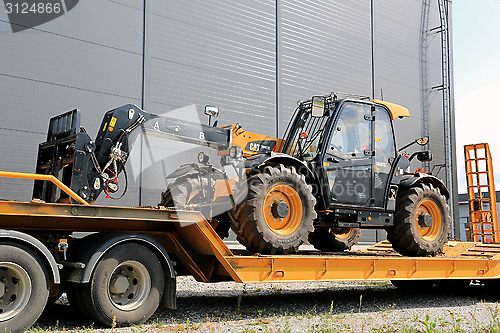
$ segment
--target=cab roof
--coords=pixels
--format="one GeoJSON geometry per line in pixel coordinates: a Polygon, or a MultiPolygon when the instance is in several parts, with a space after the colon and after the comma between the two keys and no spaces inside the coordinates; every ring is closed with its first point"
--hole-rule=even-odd
{"type": "Polygon", "coordinates": [[[370,100],[374,103],[383,105],[388,108],[391,114],[393,120],[394,120],[399,117],[399,118],[406,117],[410,117],[410,113],[408,109],[405,107],[392,103],[385,101],[379,100],[373,99],[375,100],[370,100]]]}

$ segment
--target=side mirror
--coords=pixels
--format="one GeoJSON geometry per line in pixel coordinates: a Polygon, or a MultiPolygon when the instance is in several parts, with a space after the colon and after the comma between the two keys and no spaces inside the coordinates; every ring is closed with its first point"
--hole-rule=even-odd
{"type": "Polygon", "coordinates": [[[415,152],[411,155],[409,159],[411,161],[415,156],[419,162],[428,162],[432,161],[433,157],[432,153],[431,153],[428,151],[418,151],[420,152],[415,152]]]}
{"type": "Polygon", "coordinates": [[[429,141],[429,137],[428,136],[420,138],[415,141],[418,145],[422,146],[426,145],[429,141]]]}
{"type": "Polygon", "coordinates": [[[417,159],[421,162],[428,162],[432,161],[433,157],[432,153],[431,153],[428,151],[423,151],[418,154],[417,155],[417,159]]]}
{"type": "Polygon", "coordinates": [[[219,108],[207,105],[205,108],[204,113],[207,115],[211,117],[217,117],[219,114],[219,108]]]}
{"type": "Polygon", "coordinates": [[[313,96],[312,99],[311,109],[311,113],[313,117],[323,117],[325,114],[325,98],[322,96],[313,96]]]}

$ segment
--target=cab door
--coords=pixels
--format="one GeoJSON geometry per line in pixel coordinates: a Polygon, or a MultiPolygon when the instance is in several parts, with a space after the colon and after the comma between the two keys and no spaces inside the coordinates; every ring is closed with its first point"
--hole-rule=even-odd
{"type": "Polygon", "coordinates": [[[357,207],[372,206],[372,157],[373,153],[372,149],[373,129],[372,104],[366,104],[357,102],[346,102],[341,106],[338,117],[330,131],[330,140],[326,142],[325,153],[323,157],[323,170],[328,182],[330,206],[353,206],[357,207]]]}
{"type": "Polygon", "coordinates": [[[386,200],[388,196],[390,176],[396,159],[396,150],[394,134],[391,117],[388,110],[384,107],[377,105],[374,112],[374,157],[374,167],[372,191],[374,200],[374,206],[385,208],[386,200]]]}

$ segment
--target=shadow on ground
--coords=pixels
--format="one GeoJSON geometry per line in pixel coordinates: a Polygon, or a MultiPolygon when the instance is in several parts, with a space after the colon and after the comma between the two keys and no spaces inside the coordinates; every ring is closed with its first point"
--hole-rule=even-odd
{"type": "MultiPolygon", "coordinates": [[[[178,310],[159,309],[145,324],[153,325],[199,323],[208,321],[251,319],[266,317],[293,315],[319,315],[327,313],[340,314],[375,312],[391,309],[399,310],[410,309],[469,306],[482,302],[494,302],[481,286],[471,286],[467,288],[450,292],[442,292],[437,288],[420,291],[405,291],[394,288],[391,284],[381,283],[380,285],[360,284],[340,288],[335,287],[312,291],[280,289],[279,284],[271,290],[238,290],[228,295],[216,296],[209,296],[201,294],[190,295],[178,298],[178,310]]],[[[48,307],[35,325],[35,329],[48,330],[75,330],[104,329],[99,324],[95,324],[84,318],[82,314],[69,305],[64,296],[56,303],[48,307]]]]}

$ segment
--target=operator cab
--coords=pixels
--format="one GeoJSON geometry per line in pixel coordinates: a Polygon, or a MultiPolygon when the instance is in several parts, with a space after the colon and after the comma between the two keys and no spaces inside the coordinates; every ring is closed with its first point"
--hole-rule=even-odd
{"type": "Polygon", "coordinates": [[[325,208],[344,207],[349,208],[386,209],[391,195],[391,178],[400,176],[400,172],[395,172],[399,157],[396,147],[392,119],[403,116],[409,116],[408,109],[395,105],[393,113],[385,104],[364,100],[345,99],[337,100],[335,95],[314,97],[309,101],[300,103],[292,123],[285,137],[283,152],[306,162],[315,175],[318,186],[322,194],[317,197],[323,200],[325,208]]]}

